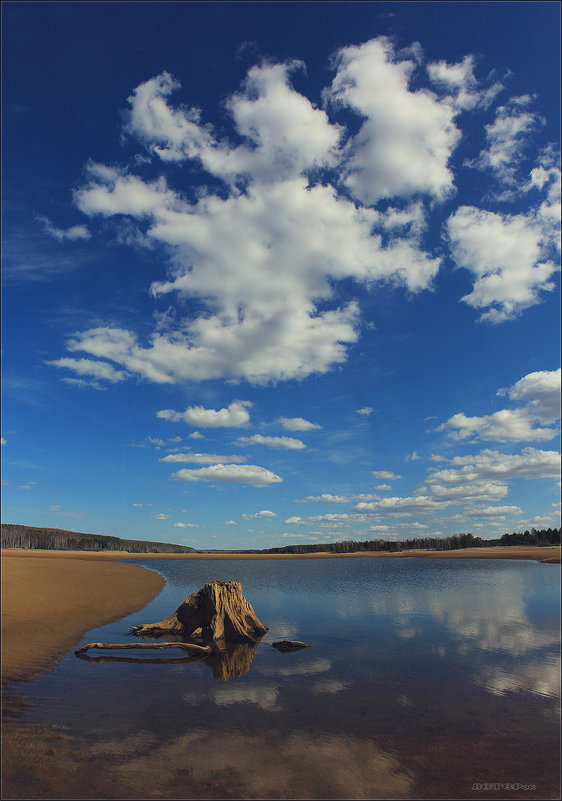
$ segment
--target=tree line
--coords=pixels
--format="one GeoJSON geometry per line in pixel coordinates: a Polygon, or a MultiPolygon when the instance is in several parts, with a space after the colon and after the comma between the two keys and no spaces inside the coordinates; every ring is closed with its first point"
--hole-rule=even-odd
{"type": "Polygon", "coordinates": [[[122,539],[114,536],[106,535],[98,535],[48,528],[34,527],[17,524],[1,524],[1,548],[8,548],[54,550],[89,551],[122,551],[132,553],[192,553],[196,550],[190,547],[173,544],[122,539]]]}
{"type": "Polygon", "coordinates": [[[262,553],[286,553],[300,554],[324,552],[343,553],[350,553],[374,551],[389,552],[398,552],[406,550],[422,549],[437,550],[456,550],[465,548],[522,545],[530,545],[543,546],[560,544],[560,529],[554,529],[550,528],[538,531],[534,529],[521,533],[505,534],[499,539],[483,539],[470,533],[462,533],[458,535],[437,538],[433,537],[427,537],[396,541],[390,541],[381,539],[375,540],[358,541],[350,540],[327,544],[297,544],[267,549],[262,553]]]}
{"type": "Polygon", "coordinates": [[[530,545],[543,546],[560,544],[560,529],[547,529],[508,533],[497,539],[483,539],[468,533],[445,537],[426,537],[397,541],[379,539],[361,541],[349,540],[332,543],[299,544],[283,546],[260,550],[197,550],[190,547],[167,543],[129,540],[107,535],[98,535],[48,528],[34,527],[17,524],[1,524],[1,548],[55,550],[100,551],[106,550],[133,553],[207,553],[302,554],[323,552],[334,553],[351,553],[377,551],[394,553],[406,550],[424,549],[440,551],[479,547],[530,545]]]}

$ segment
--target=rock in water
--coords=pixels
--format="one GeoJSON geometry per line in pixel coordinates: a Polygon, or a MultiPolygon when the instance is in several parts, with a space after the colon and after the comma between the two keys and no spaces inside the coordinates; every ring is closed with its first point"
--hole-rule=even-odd
{"type": "Polygon", "coordinates": [[[272,643],[272,647],[273,647],[282,652],[288,652],[298,650],[305,648],[310,647],[310,645],[299,641],[290,641],[286,640],[284,641],[279,641],[272,643]]]}
{"type": "Polygon", "coordinates": [[[257,643],[268,629],[257,617],[251,605],[243,596],[240,582],[213,580],[205,585],[201,590],[189,596],[170,617],[157,623],[140,625],[131,628],[131,632],[137,635],[155,636],[172,633],[182,635],[183,639],[210,645],[214,653],[227,651],[227,643],[257,643]]]}

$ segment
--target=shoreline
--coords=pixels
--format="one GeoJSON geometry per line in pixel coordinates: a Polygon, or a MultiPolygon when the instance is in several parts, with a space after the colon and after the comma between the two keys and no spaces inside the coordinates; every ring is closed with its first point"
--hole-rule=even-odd
{"type": "Polygon", "coordinates": [[[166,582],[160,574],[137,565],[121,564],[91,555],[86,559],[76,558],[73,552],[67,552],[65,559],[54,553],[51,559],[42,557],[45,552],[2,550],[2,597],[1,620],[2,654],[1,678],[3,682],[26,681],[53,669],[61,657],[68,653],[89,630],[115,621],[141,609],[161,592],[166,582]]]}
{"type": "Polygon", "coordinates": [[[469,548],[454,550],[439,551],[431,549],[414,549],[397,552],[369,551],[346,553],[323,552],[298,554],[224,553],[130,553],[126,551],[84,551],[21,549],[1,549],[2,558],[7,557],[23,558],[34,557],[47,559],[52,558],[73,559],[79,561],[87,560],[108,561],[155,560],[177,559],[184,560],[265,560],[288,559],[327,559],[350,558],[443,558],[447,559],[464,558],[496,558],[529,559],[541,562],[560,563],[561,545],[536,546],[528,545],[520,546],[502,546],[469,548]]]}
{"type": "Polygon", "coordinates": [[[177,559],[200,561],[371,558],[445,558],[529,559],[550,563],[560,563],[560,546],[508,546],[489,548],[475,548],[450,551],[411,550],[396,553],[378,552],[287,554],[132,554],[120,551],[100,552],[2,549],[2,606],[1,623],[2,645],[2,680],[7,681],[29,680],[53,668],[61,657],[70,651],[87,631],[117,620],[141,609],[161,591],[166,582],[160,574],[138,565],[120,563],[126,561],[177,559]]]}

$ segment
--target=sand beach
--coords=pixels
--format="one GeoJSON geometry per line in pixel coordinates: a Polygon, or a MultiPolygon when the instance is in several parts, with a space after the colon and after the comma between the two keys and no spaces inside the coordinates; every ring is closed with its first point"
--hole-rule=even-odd
{"type": "Polygon", "coordinates": [[[165,583],[161,575],[139,566],[119,563],[115,560],[174,559],[220,561],[237,559],[248,560],[368,558],[476,558],[531,559],[546,562],[560,562],[560,546],[512,546],[504,547],[463,549],[456,551],[405,551],[395,554],[373,552],[344,554],[321,553],[307,554],[130,554],[122,552],[92,552],[50,551],[7,549],[2,551],[2,601],[1,622],[2,644],[2,678],[9,680],[30,679],[53,666],[59,657],[68,652],[88,630],[128,615],[144,606],[160,592],[165,583]]]}
{"type": "MultiPolygon", "coordinates": [[[[70,651],[90,629],[114,621],[144,607],[165,586],[162,576],[139,565],[123,564],[115,560],[173,559],[219,561],[236,559],[445,558],[529,559],[560,562],[560,546],[474,549],[452,552],[409,551],[398,554],[319,554],[297,555],[221,554],[144,554],[2,550],[2,674],[4,687],[3,776],[2,798],[10,799],[23,798],[146,798],[147,786],[154,798],[253,797],[276,798],[276,786],[262,786],[259,782],[285,780],[278,764],[280,756],[297,766],[304,751],[312,756],[300,780],[317,791],[328,774],[335,789],[349,773],[345,760],[374,765],[381,798],[418,798],[411,775],[398,769],[390,756],[376,752],[347,753],[354,741],[339,736],[326,740],[316,754],[314,743],[288,740],[272,732],[270,741],[223,735],[218,745],[207,732],[195,733],[195,741],[172,740],[153,753],[154,744],[137,741],[99,743],[94,747],[64,729],[49,725],[22,725],[17,721],[33,698],[26,698],[26,681],[55,668],[60,658],[70,651]],[[256,777],[255,795],[237,797],[226,779],[221,784],[211,770],[217,750],[228,755],[239,768],[250,754],[259,754],[258,761],[247,766],[247,776],[256,777]],[[170,768],[176,753],[190,754],[196,770],[187,783],[185,775],[170,768]],[[274,772],[271,776],[260,768],[265,757],[274,772]],[[292,748],[299,757],[295,763],[292,748]],[[312,775],[315,768],[322,776],[312,775]]],[[[369,775],[355,777],[352,794],[331,797],[372,798],[369,775]]],[[[451,797],[444,791],[430,797],[441,798],[451,797]]],[[[313,793],[299,797],[319,797],[313,793]]]]}

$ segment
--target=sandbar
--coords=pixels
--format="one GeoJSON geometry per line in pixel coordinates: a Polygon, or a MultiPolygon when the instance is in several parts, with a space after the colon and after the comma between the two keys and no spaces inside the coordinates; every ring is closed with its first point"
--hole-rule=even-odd
{"type": "Polygon", "coordinates": [[[55,666],[59,658],[72,649],[88,630],[117,620],[142,608],[160,592],[166,582],[159,574],[137,565],[119,564],[93,553],[86,558],[67,551],[62,555],[47,551],[2,550],[2,597],[1,620],[2,650],[2,677],[3,681],[29,680],[55,666]]]}

